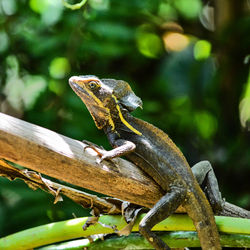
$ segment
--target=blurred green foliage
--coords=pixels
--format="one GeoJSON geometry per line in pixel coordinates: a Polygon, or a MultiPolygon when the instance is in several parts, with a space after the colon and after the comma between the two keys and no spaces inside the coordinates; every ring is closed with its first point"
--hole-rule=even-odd
{"type": "MultiPolygon", "coordinates": [[[[103,78],[113,78],[127,80],[144,103],[144,109],[133,112],[137,117],[149,121],[167,132],[182,150],[191,165],[205,159],[211,161],[218,179],[223,196],[229,201],[249,209],[250,205],[249,186],[250,152],[250,136],[246,128],[250,125],[250,95],[249,60],[243,60],[248,57],[250,41],[250,29],[249,7],[245,1],[231,1],[227,10],[218,9],[218,13],[226,12],[228,19],[218,23],[215,32],[210,32],[203,27],[200,13],[205,9],[200,0],[140,0],[130,1],[108,0],[88,0],[82,8],[73,11],[65,7],[61,0],[0,0],[0,110],[5,112],[79,140],[85,139],[109,148],[107,141],[102,132],[97,130],[85,106],[69,87],[68,78],[73,75],[93,74],[103,78]]],[[[86,215],[87,211],[67,200],[54,206],[52,197],[40,191],[33,191],[20,181],[12,182],[0,177],[0,235],[6,235],[19,230],[53,221],[72,218],[72,212],[79,216],[86,215]]],[[[77,1],[67,1],[72,4],[77,1]]]]}

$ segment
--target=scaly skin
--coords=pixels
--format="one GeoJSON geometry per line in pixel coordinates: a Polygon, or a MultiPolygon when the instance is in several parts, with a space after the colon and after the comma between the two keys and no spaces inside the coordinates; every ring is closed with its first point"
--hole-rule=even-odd
{"type": "Polygon", "coordinates": [[[69,81],[72,88],[87,106],[98,128],[104,130],[111,144],[114,149],[103,154],[100,160],[113,158],[124,155],[142,169],[158,183],[166,193],[147,214],[140,223],[139,228],[140,233],[157,249],[169,249],[169,247],[150,230],[153,226],[166,218],[173,213],[179,205],[185,207],[195,226],[203,249],[221,249],[219,237],[212,210],[205,196],[195,178],[185,158],[179,149],[163,131],[148,123],[132,116],[129,112],[142,105],[141,101],[134,93],[126,82],[109,79],[105,79],[101,80],[94,76],[82,76],[78,77],[71,77],[69,81]]]}

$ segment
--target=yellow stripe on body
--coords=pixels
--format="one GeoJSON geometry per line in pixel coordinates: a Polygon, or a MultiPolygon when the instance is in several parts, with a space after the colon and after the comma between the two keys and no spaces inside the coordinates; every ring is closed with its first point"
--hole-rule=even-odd
{"type": "Polygon", "coordinates": [[[124,118],[121,112],[120,107],[119,107],[117,98],[113,95],[112,96],[114,99],[116,103],[116,107],[118,111],[120,119],[121,119],[122,123],[132,131],[135,133],[139,135],[142,135],[142,133],[137,130],[128,123],[124,118]]]}

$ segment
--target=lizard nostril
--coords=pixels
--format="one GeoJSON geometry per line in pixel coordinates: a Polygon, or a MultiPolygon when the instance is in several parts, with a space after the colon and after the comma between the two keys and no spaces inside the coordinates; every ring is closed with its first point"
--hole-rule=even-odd
{"type": "Polygon", "coordinates": [[[78,77],[77,76],[73,76],[69,78],[69,83],[71,83],[76,82],[78,77]]]}

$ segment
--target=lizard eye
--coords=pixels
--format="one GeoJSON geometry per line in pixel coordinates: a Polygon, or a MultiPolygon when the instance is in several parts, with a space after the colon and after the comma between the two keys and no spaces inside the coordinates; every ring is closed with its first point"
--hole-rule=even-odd
{"type": "Polygon", "coordinates": [[[94,81],[92,81],[88,83],[89,88],[92,90],[96,89],[99,85],[94,81]]]}

